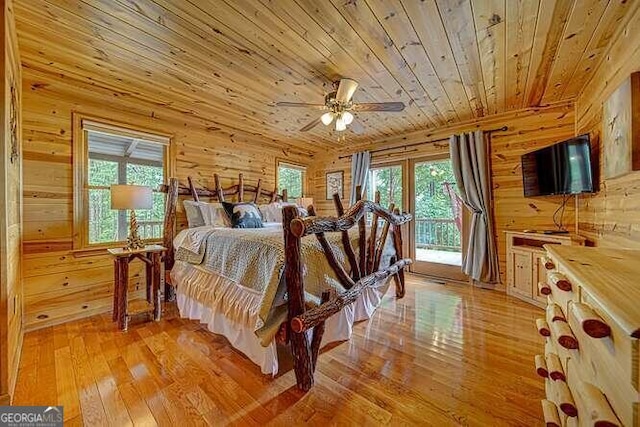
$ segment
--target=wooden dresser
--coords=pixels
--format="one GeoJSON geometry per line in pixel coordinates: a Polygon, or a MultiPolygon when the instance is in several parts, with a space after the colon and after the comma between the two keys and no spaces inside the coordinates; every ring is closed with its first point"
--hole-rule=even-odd
{"type": "Polygon", "coordinates": [[[507,293],[518,298],[542,307],[546,307],[546,296],[540,294],[538,290],[538,283],[546,281],[546,272],[543,260],[546,254],[543,246],[547,244],[566,245],[584,245],[585,238],[574,234],[552,234],[506,231],[507,251],[507,293]]]}
{"type": "Polygon", "coordinates": [[[546,340],[544,353],[535,357],[536,371],[545,380],[546,398],[542,403],[547,425],[577,426],[612,425],[640,427],[640,251],[553,245],[545,245],[547,256],[543,262],[548,272],[547,282],[539,285],[540,293],[547,296],[546,316],[537,320],[538,331],[546,340]]]}

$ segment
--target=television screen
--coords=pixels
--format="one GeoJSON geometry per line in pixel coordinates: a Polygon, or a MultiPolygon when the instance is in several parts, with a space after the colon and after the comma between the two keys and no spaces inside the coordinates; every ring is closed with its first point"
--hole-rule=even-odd
{"type": "Polygon", "coordinates": [[[522,163],[524,194],[527,197],[533,196],[575,194],[593,192],[593,181],[591,165],[591,157],[589,135],[582,135],[527,154],[522,156],[522,163]]]}

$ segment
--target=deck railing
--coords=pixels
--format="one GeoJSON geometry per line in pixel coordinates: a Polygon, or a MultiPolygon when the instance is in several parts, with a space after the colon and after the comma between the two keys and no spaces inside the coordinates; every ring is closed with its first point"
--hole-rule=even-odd
{"type": "Polygon", "coordinates": [[[416,248],[439,250],[461,251],[461,244],[460,233],[457,227],[454,219],[430,218],[415,218],[416,236],[416,248]]]}
{"type": "Polygon", "coordinates": [[[163,237],[163,221],[138,221],[139,229],[139,234],[142,239],[155,239],[163,237]]]}

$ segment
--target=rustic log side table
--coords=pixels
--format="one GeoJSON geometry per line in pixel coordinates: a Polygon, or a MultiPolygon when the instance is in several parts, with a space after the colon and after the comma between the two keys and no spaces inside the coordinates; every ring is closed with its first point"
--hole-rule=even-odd
{"type": "Polygon", "coordinates": [[[152,314],[155,321],[160,320],[161,314],[160,292],[161,262],[161,257],[166,248],[159,245],[149,245],[143,248],[131,250],[122,248],[107,249],[114,258],[114,282],[113,321],[117,321],[118,328],[124,331],[128,329],[130,317],[144,313],[152,314]],[[129,264],[133,259],[138,259],[146,264],[146,299],[128,301],[129,264]]]}

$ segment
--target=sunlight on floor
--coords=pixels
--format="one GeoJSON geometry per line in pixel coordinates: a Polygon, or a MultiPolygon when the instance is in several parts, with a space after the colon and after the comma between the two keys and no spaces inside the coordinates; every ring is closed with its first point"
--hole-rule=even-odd
{"type": "Polygon", "coordinates": [[[462,262],[462,256],[461,252],[442,251],[438,250],[422,249],[416,248],[416,257],[418,261],[423,261],[437,263],[442,264],[455,265],[460,266],[462,262]]]}

